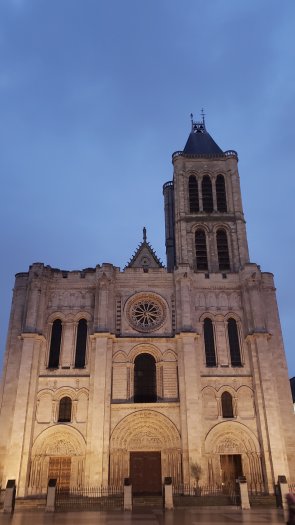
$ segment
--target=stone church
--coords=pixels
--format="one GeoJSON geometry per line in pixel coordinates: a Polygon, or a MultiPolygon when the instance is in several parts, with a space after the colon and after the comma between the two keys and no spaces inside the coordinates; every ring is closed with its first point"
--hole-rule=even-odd
{"type": "Polygon", "coordinates": [[[135,492],[155,493],[160,491],[164,477],[171,476],[174,484],[191,482],[194,468],[200,472],[200,484],[218,485],[245,475],[250,484],[259,484],[272,494],[278,475],[285,475],[290,482],[295,473],[295,425],[285,356],[272,274],[261,270],[249,257],[238,170],[238,156],[234,150],[223,151],[206,130],[204,119],[197,122],[192,119],[192,127],[184,149],[172,154],[173,179],[163,186],[167,260],[166,268],[156,255],[143,229],[143,239],[132,258],[123,270],[111,264],[99,264],[94,268],[72,271],[57,269],[41,263],[32,263],[28,272],[16,274],[1,389],[0,480],[3,489],[8,479],[16,479],[18,497],[45,492],[49,478],[56,478],[62,488],[107,485],[121,485],[125,477],[131,477],[135,492]]]}

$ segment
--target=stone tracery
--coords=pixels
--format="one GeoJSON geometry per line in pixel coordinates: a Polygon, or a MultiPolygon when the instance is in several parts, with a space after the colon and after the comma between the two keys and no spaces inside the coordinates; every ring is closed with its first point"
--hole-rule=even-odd
{"type": "Polygon", "coordinates": [[[126,307],[126,314],[129,322],[134,329],[141,332],[151,332],[161,327],[166,320],[167,310],[165,303],[158,295],[147,292],[143,293],[137,294],[128,300],[126,307]]]}

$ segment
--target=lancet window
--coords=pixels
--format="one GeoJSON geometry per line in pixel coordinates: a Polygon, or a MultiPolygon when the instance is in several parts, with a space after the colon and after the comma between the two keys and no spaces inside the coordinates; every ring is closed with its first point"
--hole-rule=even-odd
{"type": "Polygon", "coordinates": [[[48,368],[58,368],[59,364],[61,344],[62,334],[62,322],[60,319],[56,319],[52,324],[51,337],[49,356],[48,368]]]}
{"type": "Polygon", "coordinates": [[[216,234],[217,246],[218,257],[219,269],[221,271],[226,270],[230,270],[230,263],[229,252],[227,234],[225,230],[223,229],[218,229],[216,234]]]}
{"type": "Polygon", "coordinates": [[[191,175],[189,178],[189,201],[190,213],[195,213],[199,212],[199,197],[198,186],[198,182],[195,176],[191,175]]]}
{"type": "Polygon", "coordinates": [[[206,234],[204,230],[202,229],[197,229],[195,233],[195,244],[196,262],[196,266],[197,270],[208,270],[207,248],[206,238],[206,234]]]}
{"type": "Polygon", "coordinates": [[[211,213],[213,210],[213,200],[212,183],[210,177],[207,175],[205,175],[202,180],[202,192],[203,210],[204,212],[211,213]]]}
{"type": "Polygon", "coordinates": [[[216,190],[217,210],[220,212],[227,212],[227,202],[226,195],[225,180],[223,175],[218,175],[216,179],[216,190]]]}
{"type": "Polygon", "coordinates": [[[75,368],[84,368],[85,366],[86,351],[87,343],[87,323],[86,319],[80,319],[77,328],[76,346],[75,355],[75,368]]]}
{"type": "Polygon", "coordinates": [[[238,328],[236,320],[232,318],[228,319],[228,337],[230,352],[231,361],[231,365],[237,367],[242,366],[240,346],[239,336],[238,332],[238,328]]]}
{"type": "Polygon", "coordinates": [[[209,317],[204,320],[204,342],[205,348],[206,366],[208,367],[212,367],[216,366],[216,353],[215,349],[214,330],[212,321],[209,317]]]}

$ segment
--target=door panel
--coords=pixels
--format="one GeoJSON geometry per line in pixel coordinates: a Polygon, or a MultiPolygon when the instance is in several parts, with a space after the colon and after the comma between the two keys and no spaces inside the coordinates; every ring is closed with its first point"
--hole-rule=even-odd
{"type": "Polygon", "coordinates": [[[57,479],[57,486],[63,490],[69,490],[70,486],[71,468],[71,458],[67,457],[50,457],[49,462],[48,479],[57,479]]]}
{"type": "Polygon", "coordinates": [[[152,494],[161,493],[162,488],[161,471],[161,452],[130,452],[130,477],[132,481],[133,493],[138,494],[148,493],[152,494]]]}
{"type": "Polygon", "coordinates": [[[241,455],[237,454],[231,455],[220,455],[220,461],[222,473],[222,482],[226,484],[234,482],[238,477],[243,475],[241,455]]]}

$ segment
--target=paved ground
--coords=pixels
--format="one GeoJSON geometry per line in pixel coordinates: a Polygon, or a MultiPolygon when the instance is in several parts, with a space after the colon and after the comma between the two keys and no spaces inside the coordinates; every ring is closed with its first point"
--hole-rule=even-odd
{"type": "Polygon", "coordinates": [[[13,516],[0,514],[0,525],[121,525],[196,525],[199,523],[203,525],[228,525],[238,523],[249,525],[259,525],[268,523],[274,525],[282,524],[286,523],[283,517],[283,512],[275,509],[265,510],[258,510],[254,509],[242,512],[236,508],[230,509],[219,508],[211,509],[205,508],[199,509],[192,508],[188,509],[176,509],[172,511],[166,511],[165,513],[160,510],[143,510],[131,512],[75,512],[46,514],[42,512],[15,512],[13,516]]]}

